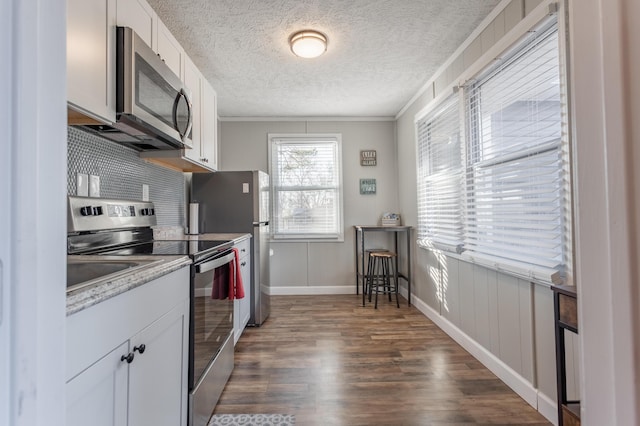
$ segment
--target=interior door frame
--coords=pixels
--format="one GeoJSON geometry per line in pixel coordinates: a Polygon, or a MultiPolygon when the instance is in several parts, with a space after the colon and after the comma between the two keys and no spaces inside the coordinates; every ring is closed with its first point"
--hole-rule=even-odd
{"type": "Polygon", "coordinates": [[[2,151],[0,158],[0,265],[0,424],[16,426],[65,425],[65,380],[66,255],[66,219],[66,0],[7,0],[0,3],[0,99],[0,136],[2,151]]]}

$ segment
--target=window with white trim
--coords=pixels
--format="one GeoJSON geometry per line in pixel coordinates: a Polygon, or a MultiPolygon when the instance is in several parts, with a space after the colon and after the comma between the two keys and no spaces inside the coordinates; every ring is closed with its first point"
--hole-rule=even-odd
{"type": "Polygon", "coordinates": [[[290,134],[269,134],[269,167],[271,179],[272,214],[271,221],[271,234],[274,239],[319,240],[342,241],[344,237],[342,211],[341,134],[296,135],[290,134]]]}
{"type": "MultiPolygon", "coordinates": [[[[568,229],[564,221],[570,208],[566,185],[570,172],[567,160],[568,141],[564,132],[566,116],[561,94],[558,33],[555,23],[552,29],[534,32],[518,49],[465,86],[455,97],[464,101],[463,125],[465,136],[461,154],[462,174],[457,163],[444,164],[431,147],[435,140],[426,129],[437,124],[438,111],[416,121],[418,140],[419,212],[419,234],[423,239],[420,245],[462,253],[463,258],[525,278],[546,282],[561,282],[566,256],[564,252],[568,229]],[[439,229],[448,228],[458,220],[460,224],[461,241],[449,240],[439,229]],[[460,197],[457,215],[431,214],[440,208],[443,200],[448,200],[453,210],[458,202],[456,197],[460,197]],[[433,161],[443,165],[439,173],[450,178],[441,180],[429,179],[433,161]],[[459,194],[452,191],[450,182],[454,175],[459,183],[459,194]],[[433,157],[423,161],[422,155],[433,157]]],[[[451,100],[446,100],[437,111],[444,110],[451,100]]],[[[456,133],[450,126],[447,132],[456,133]]],[[[450,111],[451,118],[457,113],[450,111]]]]}

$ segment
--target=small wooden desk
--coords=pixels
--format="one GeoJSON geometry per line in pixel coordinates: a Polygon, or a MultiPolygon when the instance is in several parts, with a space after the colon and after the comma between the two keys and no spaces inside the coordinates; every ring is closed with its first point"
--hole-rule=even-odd
{"type": "Polygon", "coordinates": [[[407,281],[408,297],[408,307],[411,303],[411,226],[379,226],[357,225],[354,226],[356,234],[355,241],[355,262],[356,293],[359,294],[360,285],[362,286],[363,306],[365,305],[365,297],[364,286],[366,277],[365,264],[365,234],[368,232],[394,232],[394,250],[397,255],[394,260],[394,274],[397,282],[398,278],[402,278],[407,281]],[[407,270],[406,274],[400,273],[398,269],[398,260],[399,256],[398,249],[398,233],[403,232],[406,234],[406,242],[407,270]]]}

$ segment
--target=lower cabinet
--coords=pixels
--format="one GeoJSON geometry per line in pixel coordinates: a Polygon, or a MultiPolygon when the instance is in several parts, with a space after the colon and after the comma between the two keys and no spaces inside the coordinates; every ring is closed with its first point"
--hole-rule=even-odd
{"type": "Polygon", "coordinates": [[[90,425],[97,426],[114,426],[127,424],[128,389],[128,366],[121,361],[121,356],[130,350],[126,341],[66,384],[67,417],[66,426],[73,426],[90,425]]]}
{"type": "Polygon", "coordinates": [[[188,268],[184,268],[73,315],[67,317],[67,425],[127,426],[164,425],[168,426],[187,425],[187,371],[188,365],[189,279],[188,268]]]}
{"type": "Polygon", "coordinates": [[[252,287],[251,286],[251,278],[250,274],[251,270],[250,240],[249,238],[240,242],[235,246],[239,251],[239,260],[240,262],[243,285],[245,292],[245,297],[241,299],[234,299],[234,345],[236,344],[245,328],[250,318],[251,296],[252,287]]]}

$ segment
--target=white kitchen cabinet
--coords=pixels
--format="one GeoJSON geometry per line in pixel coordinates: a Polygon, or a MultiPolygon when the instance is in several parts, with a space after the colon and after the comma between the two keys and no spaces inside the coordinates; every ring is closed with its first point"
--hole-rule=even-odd
{"type": "Polygon", "coordinates": [[[193,121],[191,136],[192,148],[188,149],[164,151],[149,151],[139,153],[140,157],[152,162],[178,170],[186,172],[208,172],[217,170],[217,96],[215,91],[193,63],[189,57],[185,55],[184,62],[184,83],[192,92],[193,121]]]}
{"type": "Polygon", "coordinates": [[[187,397],[189,302],[189,268],[186,267],[71,315],[67,319],[67,425],[111,425],[142,426],[150,424],[171,426],[180,425],[185,426],[187,421],[187,397]]]}
{"type": "Polygon", "coordinates": [[[217,94],[207,80],[203,78],[202,83],[202,103],[201,126],[201,155],[206,166],[214,170],[218,170],[217,157],[217,151],[218,147],[217,142],[217,94]]]}
{"type": "Polygon", "coordinates": [[[185,65],[184,84],[191,90],[192,102],[192,116],[193,116],[191,133],[192,149],[184,149],[184,156],[198,163],[202,162],[201,149],[201,133],[202,101],[201,97],[202,89],[202,83],[203,79],[198,69],[189,58],[185,58],[185,65]]]}
{"type": "Polygon", "coordinates": [[[185,51],[148,3],[144,0],[118,0],[117,7],[117,25],[132,28],[136,33],[169,67],[182,81],[183,78],[183,66],[185,51]]]}
{"type": "Polygon", "coordinates": [[[145,0],[117,0],[117,26],[131,27],[142,40],[157,53],[155,46],[157,45],[156,38],[157,31],[156,27],[157,19],[157,14],[145,0]]]}
{"type": "Polygon", "coordinates": [[[217,103],[216,94],[213,88],[202,75],[189,58],[186,58],[185,65],[185,83],[192,91],[194,117],[192,131],[192,140],[193,144],[192,149],[185,150],[184,155],[188,158],[210,169],[217,170],[217,161],[216,163],[217,149],[216,139],[217,131],[217,103]]]}
{"type": "Polygon", "coordinates": [[[111,123],[115,122],[115,52],[116,0],[67,0],[67,87],[70,124],[84,124],[111,123]]]}
{"type": "Polygon", "coordinates": [[[251,296],[251,267],[250,244],[250,239],[248,238],[238,243],[235,247],[239,249],[239,258],[241,269],[241,273],[245,295],[244,299],[234,299],[234,345],[235,345],[243,332],[250,318],[251,296]]]}
{"type": "Polygon", "coordinates": [[[156,22],[157,34],[157,48],[154,50],[176,75],[184,82],[184,74],[183,70],[185,57],[185,51],[168,29],[158,18],[156,22]]]}
{"type": "Polygon", "coordinates": [[[187,378],[188,354],[184,349],[188,347],[188,305],[185,301],[131,339],[130,344],[132,348],[139,348],[144,344],[144,351],[135,351],[136,357],[129,367],[129,425],[162,425],[171,426],[183,424],[187,416],[187,394],[183,390],[183,379],[187,378]]]}
{"type": "Polygon", "coordinates": [[[124,342],[108,354],[66,384],[67,415],[66,426],[85,426],[89,424],[96,426],[118,426],[127,424],[127,414],[128,396],[127,381],[128,365],[121,361],[121,356],[129,351],[128,342],[124,342]]]}

